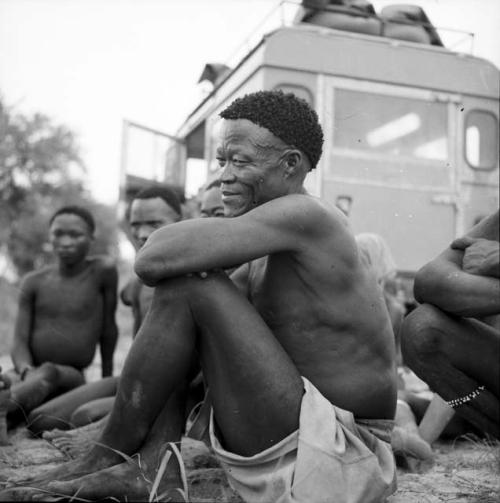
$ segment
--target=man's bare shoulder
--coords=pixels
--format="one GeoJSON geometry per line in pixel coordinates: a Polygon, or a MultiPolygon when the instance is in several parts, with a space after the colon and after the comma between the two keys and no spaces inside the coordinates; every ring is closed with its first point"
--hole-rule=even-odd
{"type": "Polygon", "coordinates": [[[302,232],[307,233],[314,233],[318,231],[322,233],[328,232],[333,227],[342,227],[346,229],[349,227],[348,221],[343,213],[334,206],[316,197],[309,194],[291,194],[274,199],[262,205],[254,211],[260,213],[265,214],[272,219],[278,219],[285,225],[289,225],[295,228],[299,227],[302,232]]]}
{"type": "Polygon", "coordinates": [[[41,267],[40,269],[29,272],[25,275],[23,277],[20,284],[20,289],[25,291],[34,289],[44,282],[43,281],[57,272],[57,267],[54,265],[49,265],[41,267]]]}
{"type": "Polygon", "coordinates": [[[124,305],[131,306],[138,301],[140,291],[143,285],[139,278],[135,275],[130,278],[120,292],[120,298],[124,305]]]}
{"type": "Polygon", "coordinates": [[[115,259],[108,255],[93,255],[86,258],[87,264],[91,265],[97,269],[104,270],[113,270],[117,268],[117,263],[115,259]]]}
{"type": "Polygon", "coordinates": [[[107,255],[97,255],[93,256],[90,256],[86,258],[87,263],[89,267],[99,275],[103,274],[106,275],[117,272],[117,263],[115,259],[107,255]]]}
{"type": "Polygon", "coordinates": [[[94,276],[99,283],[104,287],[111,286],[113,289],[117,286],[118,276],[117,262],[111,257],[106,255],[87,256],[87,262],[92,271],[94,276]]]}

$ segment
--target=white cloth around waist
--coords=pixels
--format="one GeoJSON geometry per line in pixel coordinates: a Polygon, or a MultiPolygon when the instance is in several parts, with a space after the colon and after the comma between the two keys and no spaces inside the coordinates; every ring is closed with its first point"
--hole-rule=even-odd
{"type": "Polygon", "coordinates": [[[227,475],[230,484],[247,503],[360,503],[381,502],[396,490],[396,468],[390,443],[390,434],[394,422],[389,420],[367,420],[355,422],[354,416],[350,412],[332,405],[307,379],[303,378],[304,388],[298,429],[268,449],[249,457],[242,456],[225,450],[216,436],[213,411],[210,418],[210,438],[212,446],[227,475]]]}

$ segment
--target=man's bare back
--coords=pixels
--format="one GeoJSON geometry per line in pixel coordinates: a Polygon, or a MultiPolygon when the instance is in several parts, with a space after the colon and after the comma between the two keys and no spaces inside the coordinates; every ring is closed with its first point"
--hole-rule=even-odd
{"type": "Polygon", "coordinates": [[[395,367],[394,340],[382,296],[359,258],[356,245],[343,214],[310,196],[295,195],[284,198],[281,202],[284,207],[302,205],[306,207],[316,206],[324,216],[321,226],[330,228],[330,232],[324,232],[328,239],[311,239],[302,252],[274,255],[251,265],[249,279],[250,300],[290,356],[302,375],[310,380],[333,404],[353,412],[357,418],[393,418],[396,391],[394,383],[395,367]]]}

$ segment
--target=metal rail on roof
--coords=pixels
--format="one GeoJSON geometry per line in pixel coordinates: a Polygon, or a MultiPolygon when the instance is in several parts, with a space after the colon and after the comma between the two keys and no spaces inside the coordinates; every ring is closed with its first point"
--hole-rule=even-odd
{"type": "MultiPolygon", "coordinates": [[[[234,67],[249,52],[258,44],[266,33],[280,27],[293,25],[295,15],[299,7],[309,7],[298,0],[279,0],[276,4],[262,19],[257,25],[230,54],[223,63],[230,67],[234,67]]],[[[394,23],[412,26],[419,25],[425,28],[436,30],[439,34],[445,36],[449,34],[454,34],[461,35],[461,38],[447,44],[447,48],[451,50],[468,41],[468,50],[461,51],[472,55],[474,47],[474,33],[450,28],[439,27],[429,23],[406,20],[404,19],[392,21],[382,18],[379,15],[366,12],[358,11],[355,16],[375,19],[379,20],[383,25],[394,23]]],[[[313,7],[318,11],[323,11],[343,13],[348,13],[345,7],[334,5],[323,7],[313,7]]],[[[313,8],[312,4],[309,8],[313,8]]]]}

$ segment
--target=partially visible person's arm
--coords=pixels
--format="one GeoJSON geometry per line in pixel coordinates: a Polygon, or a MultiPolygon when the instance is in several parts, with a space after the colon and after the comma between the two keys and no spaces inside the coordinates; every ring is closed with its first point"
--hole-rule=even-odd
{"type": "Polygon", "coordinates": [[[476,275],[500,278],[500,243],[496,241],[479,238],[474,238],[467,236],[457,239],[450,245],[452,249],[461,250],[464,252],[462,260],[462,270],[467,273],[476,275]]]}
{"type": "Polygon", "coordinates": [[[134,338],[140,327],[142,322],[142,318],[139,295],[141,287],[141,283],[135,274],[127,283],[120,293],[120,297],[124,305],[131,307],[133,319],[132,336],[134,338]]]}
{"type": "Polygon", "coordinates": [[[115,317],[117,305],[117,295],[118,275],[117,270],[115,265],[108,262],[103,264],[100,272],[102,275],[102,288],[104,316],[103,317],[103,325],[100,340],[100,347],[102,366],[102,377],[112,376],[113,372],[113,356],[116,346],[118,335],[118,331],[115,317]]]}
{"type": "Polygon", "coordinates": [[[133,318],[133,332],[132,337],[135,338],[141,326],[142,322],[142,314],[140,302],[140,296],[141,284],[137,281],[133,286],[133,290],[131,296],[131,306],[133,318]]]}
{"type": "Polygon", "coordinates": [[[12,351],[11,356],[15,369],[21,376],[24,379],[28,371],[32,369],[34,364],[31,352],[29,346],[30,337],[34,322],[35,310],[35,284],[36,280],[33,276],[29,275],[21,282],[18,304],[18,311],[15,325],[12,351]]]}
{"type": "Polygon", "coordinates": [[[226,269],[279,251],[306,251],[306,244],[311,236],[325,236],[324,226],[332,227],[332,215],[320,202],[309,196],[295,194],[275,199],[259,206],[245,214],[234,218],[209,218],[188,220],[160,228],[151,235],[146,243],[138,252],[135,264],[135,271],[145,284],[153,286],[163,279],[186,274],[214,269],[226,269]]]}
{"type": "Polygon", "coordinates": [[[243,295],[248,296],[248,287],[249,275],[250,263],[247,263],[240,266],[233,271],[229,276],[231,280],[240,291],[243,295]]]}
{"type": "Polygon", "coordinates": [[[464,237],[456,240],[439,256],[421,269],[417,274],[415,281],[415,297],[417,301],[432,304],[451,314],[468,317],[481,317],[500,313],[500,281],[496,272],[498,268],[498,226],[499,220],[497,212],[479,223],[464,237]]]}

